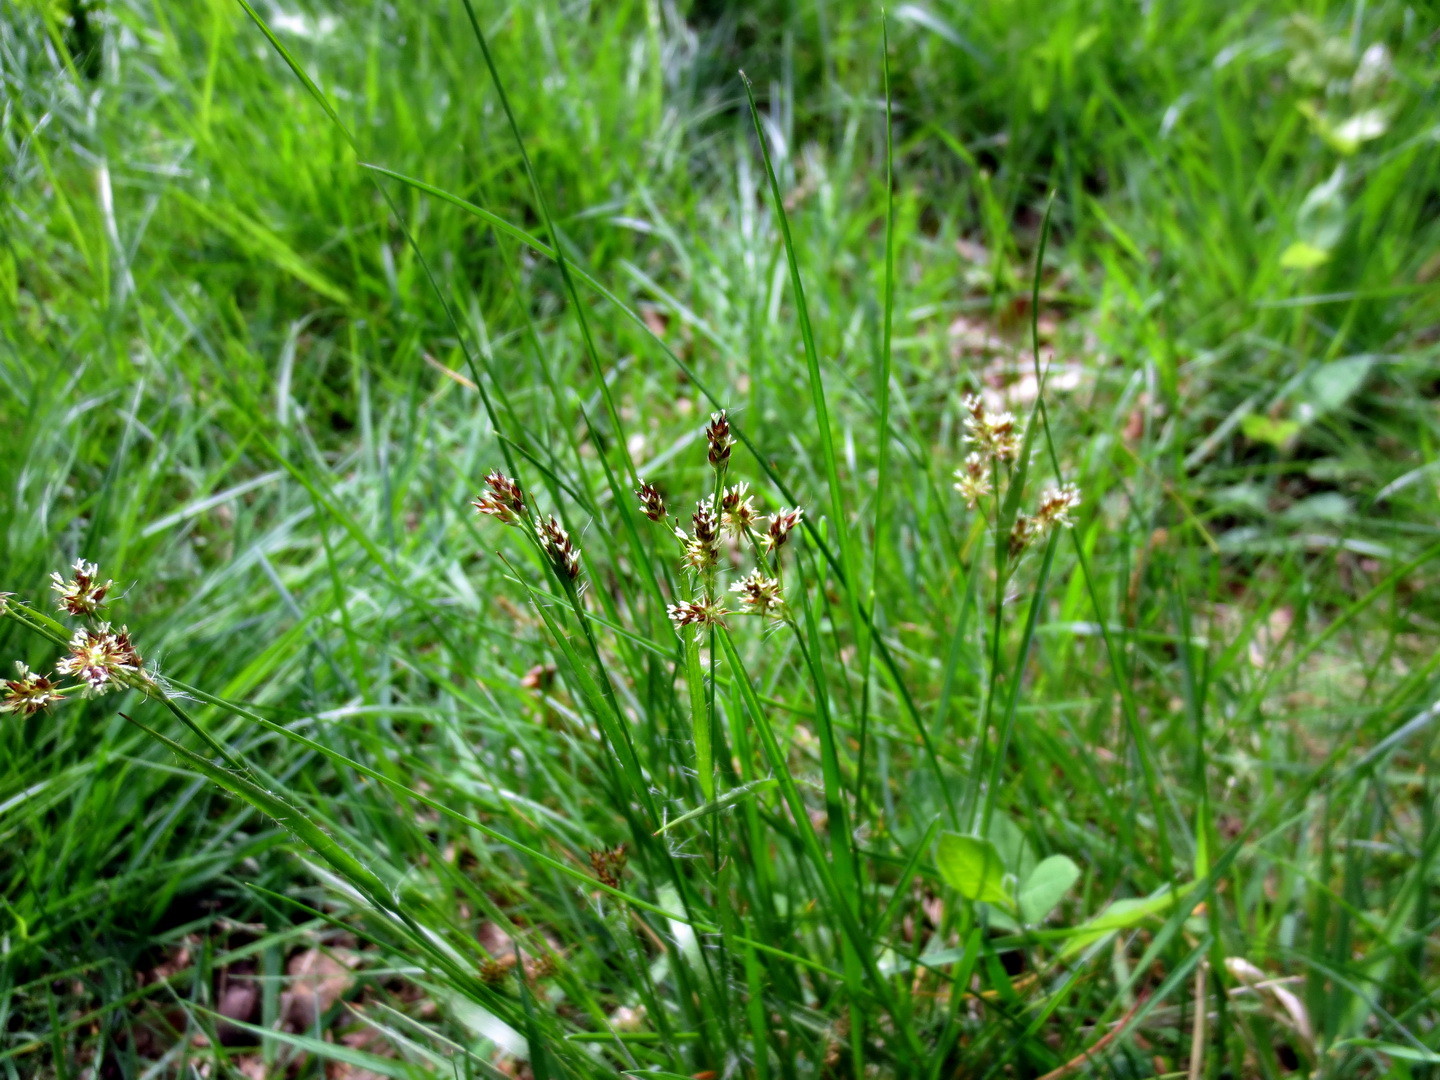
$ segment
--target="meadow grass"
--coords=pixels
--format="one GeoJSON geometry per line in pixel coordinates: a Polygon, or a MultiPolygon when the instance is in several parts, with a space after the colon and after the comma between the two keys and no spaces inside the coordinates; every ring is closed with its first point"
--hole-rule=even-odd
{"type": "Polygon", "coordinates": [[[49,672],[80,621],[57,613],[47,575],[83,557],[115,581],[104,617],[127,625],[156,678],[117,670],[123,691],[0,720],[0,1069],[17,1076],[979,1076],[1433,1076],[1440,1059],[1436,1014],[1435,558],[1440,157],[1433,13],[1398,3],[949,2],[876,7],[855,2],[372,5],[334,13],[212,0],[61,5],[0,2],[0,69],[5,81],[0,326],[3,656],[49,672]],[[765,516],[804,507],[784,546],[765,548],[766,518],[684,567],[696,503],[744,481],[765,516]],[[777,616],[670,617],[676,603],[741,605],[727,586],[759,563],[785,594],[777,616]],[[1018,452],[987,455],[975,507],[953,488],[980,425],[1014,411],[1018,452]],[[495,470],[524,488],[522,528],[470,508],[495,470]],[[1027,526],[1046,490],[1079,490],[1072,528],[1027,526]],[[705,428],[722,409],[735,439],[722,470],[705,428]],[[672,517],[657,527],[633,492],[656,483],[672,517]],[[307,1013],[300,996],[319,969],[330,987],[307,1013]]]}

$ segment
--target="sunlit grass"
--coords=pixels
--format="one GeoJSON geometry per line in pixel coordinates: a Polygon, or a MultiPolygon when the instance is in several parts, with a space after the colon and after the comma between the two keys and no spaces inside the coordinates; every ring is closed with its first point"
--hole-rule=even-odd
{"type": "Polygon", "coordinates": [[[58,613],[48,574],[86,558],[114,581],[102,617],[127,626],[156,680],[116,673],[130,690],[2,717],[0,755],[0,1062],[10,1076],[254,1070],[422,1075],[803,1075],[1426,1076],[1436,1063],[1434,649],[1437,110],[1425,19],[1397,4],[1278,5],[929,3],[879,13],[861,5],[559,5],[294,11],[199,3],[5,11],[0,348],[4,589],[16,593],[0,656],[50,673],[87,613],[58,613]],[[688,617],[684,604],[741,607],[728,585],[768,559],[760,531],[795,506],[772,618],[688,617]],[[669,530],[741,480],[766,519],[695,557],[669,530]],[[493,469],[518,479],[539,536],[470,509],[493,469]],[[1019,447],[967,471],[979,410],[1014,413],[1019,447]],[[317,947],[348,972],[316,1017],[294,1004],[317,947]],[[1082,499],[1044,534],[1024,520],[1072,483],[1082,499]],[[703,429],[724,408],[735,434],[721,470],[703,429]],[[643,477],[670,503],[661,529],[634,492],[643,477]]]}

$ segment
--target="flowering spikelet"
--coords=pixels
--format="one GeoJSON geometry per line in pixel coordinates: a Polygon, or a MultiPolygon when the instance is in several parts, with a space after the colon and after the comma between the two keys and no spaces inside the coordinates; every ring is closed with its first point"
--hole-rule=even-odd
{"type": "Polygon", "coordinates": [[[789,510],[782,510],[771,516],[771,523],[764,539],[765,547],[769,550],[779,549],[788,541],[790,533],[798,526],[803,516],[803,510],[799,506],[789,510]]]}
{"type": "Polygon", "coordinates": [[[993,414],[988,411],[979,395],[971,394],[964,399],[964,404],[969,413],[965,420],[966,439],[979,447],[982,453],[1003,462],[1013,462],[1018,459],[1020,450],[1019,436],[1015,416],[1008,411],[993,414]]]}
{"type": "Polygon", "coordinates": [[[708,461],[717,470],[723,469],[728,463],[733,445],[727,413],[724,409],[711,415],[711,423],[704,429],[708,444],[708,461]]]}
{"type": "Polygon", "coordinates": [[[84,684],[88,693],[99,696],[113,688],[116,676],[122,674],[138,674],[141,668],[141,661],[124,627],[117,633],[111,632],[109,623],[103,623],[96,629],[84,628],[77,630],[70,643],[70,655],[60,660],[56,666],[56,673],[75,678],[84,684]]]}
{"type": "Polygon", "coordinates": [[[748,495],[748,484],[743,482],[725,489],[721,502],[724,526],[736,537],[743,535],[758,519],[753,496],[748,495]]]}
{"type": "Polygon", "coordinates": [[[1008,554],[1011,559],[1017,558],[1036,539],[1039,534],[1037,523],[1035,519],[1023,513],[1017,513],[1008,538],[1008,554]]]}
{"type": "Polygon", "coordinates": [[[54,701],[60,699],[63,693],[48,677],[34,673],[23,663],[16,661],[17,675],[15,679],[2,681],[6,692],[0,698],[0,712],[10,712],[27,716],[40,712],[54,701]]]}
{"type": "MultiPolygon", "coordinates": [[[[129,671],[140,672],[143,667],[143,662],[130,637],[127,626],[122,626],[119,630],[113,632],[115,654],[119,657],[121,667],[129,671]]],[[[107,623],[102,629],[108,627],[107,623]]]]}
{"type": "Polygon", "coordinates": [[[593,872],[601,883],[612,888],[617,888],[627,862],[627,845],[622,843],[612,848],[593,850],[588,853],[593,872]]]}
{"type": "Polygon", "coordinates": [[[642,512],[649,519],[656,522],[663,521],[667,515],[665,504],[660,491],[652,484],[641,479],[635,493],[639,501],[642,512]]]}
{"type": "Polygon", "coordinates": [[[730,613],[718,601],[710,600],[700,601],[680,601],[667,607],[667,613],[677,627],[692,625],[702,626],[709,625],[725,627],[724,617],[730,613]]]}
{"type": "Polygon", "coordinates": [[[105,595],[114,583],[110,580],[98,582],[98,565],[79,559],[72,566],[73,579],[66,581],[58,572],[52,574],[53,589],[60,594],[57,604],[60,610],[74,616],[92,615],[103,606],[105,595]]]}
{"type": "Polygon", "coordinates": [[[711,570],[718,562],[721,521],[712,500],[706,499],[699,502],[692,518],[693,533],[689,536],[677,528],[676,534],[686,545],[685,561],[688,566],[699,571],[711,570]]]}
{"type": "Polygon", "coordinates": [[[986,461],[979,452],[971,452],[966,458],[963,466],[955,471],[956,482],[953,487],[962,495],[968,508],[974,509],[980,500],[991,493],[991,483],[986,461]]]}
{"type": "Polygon", "coordinates": [[[580,571],[579,554],[568,533],[554,516],[550,516],[537,524],[537,534],[544,550],[557,574],[572,581],[578,578],[580,571]]]}
{"type": "Polygon", "coordinates": [[[492,471],[484,480],[490,490],[471,502],[479,513],[493,517],[502,524],[513,525],[525,514],[525,505],[523,492],[517,481],[497,471],[492,471]]]}
{"type": "Polygon", "coordinates": [[[1074,523],[1069,513],[1081,503],[1081,494],[1077,486],[1071,482],[1057,487],[1053,486],[1045,490],[1042,494],[1035,518],[1038,531],[1042,534],[1055,527],[1072,528],[1074,523]]]}
{"type": "Polygon", "coordinates": [[[487,985],[496,985],[504,981],[516,964],[516,958],[512,953],[500,958],[488,958],[481,963],[479,971],[479,978],[487,985]]]}
{"type": "Polygon", "coordinates": [[[780,608],[782,601],[779,581],[766,575],[758,568],[731,586],[731,591],[739,595],[741,604],[745,611],[763,616],[768,615],[780,608]]]}

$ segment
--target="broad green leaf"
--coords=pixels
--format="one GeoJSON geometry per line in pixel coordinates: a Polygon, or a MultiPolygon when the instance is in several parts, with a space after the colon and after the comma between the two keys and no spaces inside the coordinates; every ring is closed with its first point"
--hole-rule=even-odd
{"type": "Polygon", "coordinates": [[[968,899],[1008,906],[1013,902],[1004,885],[1005,869],[995,846],[990,840],[947,832],[942,835],[938,844],[936,858],[937,867],[944,881],[968,899]]]}
{"type": "Polygon", "coordinates": [[[1018,900],[1021,913],[1026,922],[1036,923],[1045,919],[1080,877],[1081,871],[1071,859],[1063,855],[1055,855],[1042,860],[1030,874],[1019,891],[1018,900]]]}
{"type": "Polygon", "coordinates": [[[992,814],[986,836],[994,845],[1003,866],[1018,879],[1023,880],[1030,874],[1038,860],[1034,850],[1021,829],[1009,815],[997,809],[992,814]]]}

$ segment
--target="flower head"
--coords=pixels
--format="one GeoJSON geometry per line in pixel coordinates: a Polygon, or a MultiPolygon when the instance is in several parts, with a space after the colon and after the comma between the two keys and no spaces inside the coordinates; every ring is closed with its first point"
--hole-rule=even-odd
{"type": "Polygon", "coordinates": [[[498,958],[488,958],[481,962],[479,973],[480,980],[487,985],[495,985],[504,981],[515,967],[517,962],[516,958],[513,952],[498,958]]]}
{"type": "Polygon", "coordinates": [[[778,549],[788,542],[790,534],[799,524],[803,516],[803,510],[799,506],[789,510],[783,509],[772,516],[770,525],[764,539],[765,547],[770,550],[778,549]]]}
{"type": "Polygon", "coordinates": [[[702,626],[707,625],[725,627],[724,617],[731,613],[718,601],[710,600],[700,601],[680,601],[667,607],[667,613],[677,627],[692,625],[702,626]]]}
{"type": "Polygon", "coordinates": [[[710,570],[717,564],[719,555],[721,521],[713,500],[707,499],[699,502],[691,520],[693,533],[687,536],[683,530],[677,529],[676,534],[685,544],[685,563],[693,569],[704,571],[710,570]]]}
{"type": "Polygon", "coordinates": [[[1003,462],[1013,462],[1018,459],[1020,451],[1019,433],[1015,416],[1011,412],[989,413],[980,395],[970,394],[963,400],[969,415],[965,418],[966,440],[978,446],[983,454],[1003,462]]]}
{"type": "Polygon", "coordinates": [[[1008,539],[1008,557],[1014,559],[1021,555],[1040,534],[1036,520],[1023,512],[1016,514],[1008,539]]]}
{"type": "Polygon", "coordinates": [[[642,512],[649,519],[656,522],[663,521],[667,515],[665,504],[661,494],[654,484],[647,482],[641,479],[635,493],[639,501],[642,512]]]}
{"type": "Polygon", "coordinates": [[[617,888],[627,863],[627,845],[622,843],[612,848],[593,850],[588,853],[593,872],[601,883],[612,888],[617,888]]]}
{"type": "Polygon", "coordinates": [[[724,525],[737,537],[743,535],[758,519],[755,506],[754,497],[748,494],[748,484],[742,482],[726,489],[722,495],[721,504],[724,525]]]}
{"type": "Polygon", "coordinates": [[[726,410],[712,414],[711,423],[704,429],[708,444],[708,461],[717,470],[723,469],[729,461],[733,440],[726,410]]]}
{"type": "Polygon", "coordinates": [[[739,595],[741,604],[745,611],[763,616],[776,612],[782,605],[781,587],[778,580],[767,576],[758,568],[731,586],[731,591],[739,595]]]}
{"type": "Polygon", "coordinates": [[[971,452],[966,458],[962,467],[955,470],[955,489],[960,492],[968,508],[974,509],[980,499],[990,494],[992,489],[986,461],[979,452],[971,452]]]}
{"type": "Polygon", "coordinates": [[[48,677],[34,673],[23,663],[16,661],[17,678],[3,681],[5,692],[0,698],[0,712],[9,712],[29,716],[41,711],[54,701],[59,700],[63,693],[48,677]]]}
{"type": "Polygon", "coordinates": [[[497,471],[492,471],[484,480],[490,491],[471,501],[478,513],[494,517],[502,524],[513,525],[526,513],[523,492],[517,481],[497,471]]]}
{"type": "MultiPolygon", "coordinates": [[[[126,626],[122,626],[119,630],[112,633],[115,651],[120,660],[121,665],[125,670],[139,672],[143,669],[143,661],[133,643],[126,626]]],[[[108,628],[107,623],[102,629],[108,628]]]]}
{"type": "Polygon", "coordinates": [[[573,581],[578,578],[580,571],[579,554],[568,533],[555,517],[551,516],[537,524],[537,534],[544,550],[557,573],[563,578],[573,581]]]}
{"type": "Polygon", "coordinates": [[[1067,483],[1057,487],[1053,486],[1045,490],[1042,494],[1035,518],[1037,525],[1042,533],[1054,527],[1071,528],[1074,523],[1070,515],[1071,511],[1081,503],[1081,492],[1075,484],[1067,483]]]}
{"type": "Polygon", "coordinates": [[[56,666],[56,673],[75,678],[84,684],[87,693],[98,696],[112,689],[117,675],[141,673],[142,661],[130,639],[126,628],[112,633],[109,623],[102,623],[97,629],[85,628],[77,630],[70,643],[70,655],[61,659],[56,666]]]}
{"type": "Polygon", "coordinates": [[[74,616],[93,615],[103,606],[106,594],[114,582],[110,580],[98,582],[98,565],[79,559],[72,566],[73,579],[66,581],[58,572],[52,574],[53,589],[60,594],[57,604],[60,610],[74,616]]]}

